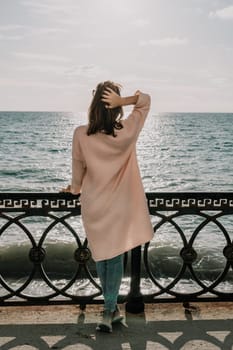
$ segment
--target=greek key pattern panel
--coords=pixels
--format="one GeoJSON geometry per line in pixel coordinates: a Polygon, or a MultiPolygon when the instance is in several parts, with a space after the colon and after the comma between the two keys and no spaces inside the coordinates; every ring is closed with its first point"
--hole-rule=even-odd
{"type": "MultiPolygon", "coordinates": [[[[153,212],[155,210],[177,210],[181,209],[186,210],[228,210],[233,211],[233,192],[215,192],[191,193],[184,192],[186,193],[146,193],[149,210],[153,212]]],[[[60,210],[76,211],[81,207],[79,196],[76,196],[66,193],[0,193],[0,211],[17,211],[42,209],[59,211],[60,210]]]]}
{"type": "Polygon", "coordinates": [[[81,204],[80,203],[79,196],[74,196],[70,194],[66,194],[62,193],[56,194],[51,193],[47,194],[42,194],[20,193],[6,194],[2,193],[4,194],[0,194],[0,212],[19,211],[38,210],[38,211],[42,210],[59,211],[76,211],[74,212],[80,211],[81,204]]]}
{"type": "Polygon", "coordinates": [[[168,211],[181,209],[186,210],[191,210],[195,209],[200,211],[203,210],[228,210],[233,211],[233,192],[231,193],[147,193],[148,205],[150,211],[168,210],[168,211]]]}

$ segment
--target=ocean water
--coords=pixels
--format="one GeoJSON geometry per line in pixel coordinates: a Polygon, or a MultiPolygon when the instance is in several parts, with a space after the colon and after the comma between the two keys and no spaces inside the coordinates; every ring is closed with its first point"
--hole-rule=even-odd
{"type": "MultiPolygon", "coordinates": [[[[233,187],[233,114],[181,113],[165,113],[156,115],[150,115],[140,136],[137,147],[140,167],[144,186],[146,191],[231,191],[233,187]]],[[[76,126],[87,122],[85,117],[81,118],[71,113],[57,112],[0,112],[0,192],[55,192],[68,183],[71,175],[71,143],[73,131],[76,126]]]]}
{"type": "MultiPolygon", "coordinates": [[[[215,113],[164,113],[162,114],[150,114],[138,141],[137,149],[140,168],[145,191],[167,192],[186,191],[233,191],[233,114],[215,113]]],[[[72,135],[75,127],[86,122],[85,118],[71,113],[61,112],[0,112],[0,192],[56,192],[69,183],[71,176],[71,147],[72,135]]],[[[179,254],[182,242],[179,236],[172,226],[164,225],[163,229],[155,237],[151,244],[150,257],[153,266],[160,275],[160,282],[166,284],[178,271],[181,265],[179,254]],[[152,250],[156,248],[154,256],[152,250]]],[[[0,246],[1,274],[11,277],[12,284],[16,283],[14,273],[16,264],[22,273],[27,274],[31,268],[30,264],[25,263],[25,255],[30,244],[22,231],[13,226],[0,236],[0,246]]],[[[225,265],[221,252],[226,243],[221,232],[217,228],[210,225],[201,232],[194,245],[198,252],[198,259],[196,264],[200,271],[212,270],[211,276],[206,276],[207,281],[217,277],[225,265]]],[[[73,273],[64,270],[64,259],[69,259],[72,271],[73,237],[62,226],[56,225],[47,237],[45,243],[51,264],[49,268],[52,272],[55,268],[51,261],[55,261],[56,267],[62,273],[73,273]]],[[[41,233],[49,224],[49,219],[35,218],[28,218],[23,221],[34,233],[35,237],[39,237],[41,233]]],[[[186,217],[181,224],[189,235],[198,219],[186,217]]],[[[71,218],[71,224],[76,228],[83,240],[85,236],[82,226],[81,218],[71,218]]],[[[190,286],[183,284],[178,288],[187,290],[190,286]]],[[[233,225],[229,218],[225,225],[233,225]]],[[[0,218],[0,227],[5,221],[0,218]]],[[[152,287],[145,285],[145,289],[152,287]]]]}

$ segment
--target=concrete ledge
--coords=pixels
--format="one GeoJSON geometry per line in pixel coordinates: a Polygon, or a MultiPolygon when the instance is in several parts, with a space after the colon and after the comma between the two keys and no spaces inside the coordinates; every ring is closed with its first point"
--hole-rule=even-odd
{"type": "MultiPolygon", "coordinates": [[[[229,303],[193,303],[190,308],[185,310],[181,304],[146,304],[145,313],[137,315],[125,314],[125,324],[114,325],[112,334],[107,334],[96,332],[95,327],[101,316],[102,306],[96,305],[89,305],[83,313],[77,306],[50,306],[0,307],[0,350],[12,349],[17,350],[47,349],[88,350],[152,350],[173,349],[191,350],[198,349],[209,350],[233,348],[233,305],[229,303]]],[[[122,312],[125,307],[121,306],[122,312]]]]}

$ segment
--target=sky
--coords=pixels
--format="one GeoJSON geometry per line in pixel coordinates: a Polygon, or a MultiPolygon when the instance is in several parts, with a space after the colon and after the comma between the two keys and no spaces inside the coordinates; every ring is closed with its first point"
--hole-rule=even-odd
{"type": "Polygon", "coordinates": [[[37,111],[58,111],[85,112],[90,104],[92,91],[100,81],[111,80],[122,84],[122,95],[132,95],[138,89],[151,95],[153,113],[166,112],[233,112],[233,0],[86,0],[0,0],[0,110],[37,111]]]}

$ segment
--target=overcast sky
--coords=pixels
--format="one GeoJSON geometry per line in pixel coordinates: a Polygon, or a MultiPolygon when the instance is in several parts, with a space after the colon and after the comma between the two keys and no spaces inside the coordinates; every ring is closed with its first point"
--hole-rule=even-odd
{"type": "Polygon", "coordinates": [[[79,112],[87,110],[91,97],[91,92],[98,82],[106,80],[113,80],[123,85],[122,94],[132,94],[137,88],[152,94],[152,112],[180,111],[207,112],[233,112],[233,0],[77,0],[0,0],[0,110],[57,110],[79,112]]]}

